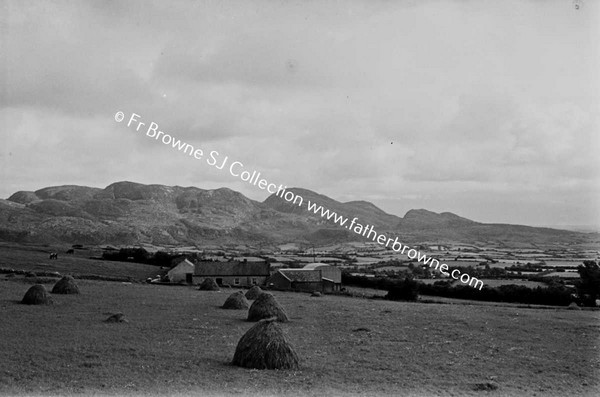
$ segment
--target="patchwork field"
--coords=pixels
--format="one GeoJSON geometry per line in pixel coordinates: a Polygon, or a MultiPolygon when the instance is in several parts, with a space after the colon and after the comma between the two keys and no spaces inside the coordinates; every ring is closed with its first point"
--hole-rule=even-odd
{"type": "Polygon", "coordinates": [[[118,395],[187,395],[193,393],[205,395],[410,395],[459,396],[470,395],[519,396],[523,395],[590,396],[600,394],[600,363],[599,356],[600,312],[584,310],[534,309],[485,305],[461,305],[410,303],[328,296],[313,298],[305,294],[274,292],[293,320],[284,326],[302,361],[301,371],[250,370],[229,366],[237,341],[252,324],[244,321],[246,311],[229,311],[218,308],[233,290],[206,293],[192,288],[78,280],[83,294],[76,296],[54,295],[55,304],[50,306],[28,306],[18,303],[29,286],[22,280],[0,278],[0,395],[57,395],[80,394],[118,395]],[[102,321],[114,312],[123,312],[130,322],[109,324],[102,321]]]}
{"type": "MultiPolygon", "coordinates": [[[[525,286],[529,288],[546,287],[547,285],[541,282],[532,281],[515,279],[491,279],[481,278],[481,280],[485,286],[493,287],[497,287],[503,285],[514,285],[525,286]]],[[[418,281],[424,284],[433,284],[441,279],[419,279],[418,281]]],[[[454,285],[461,285],[461,283],[457,280],[452,280],[454,285]]]]}

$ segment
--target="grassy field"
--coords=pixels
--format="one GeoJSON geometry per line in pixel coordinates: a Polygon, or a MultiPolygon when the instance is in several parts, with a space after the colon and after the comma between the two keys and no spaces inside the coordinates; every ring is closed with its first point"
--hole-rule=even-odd
{"type": "Polygon", "coordinates": [[[511,307],[409,303],[330,296],[311,298],[306,294],[275,292],[276,297],[289,313],[292,321],[284,326],[302,361],[301,371],[258,371],[229,366],[237,341],[252,324],[245,321],[246,311],[228,311],[218,308],[232,290],[206,293],[192,288],[78,280],[83,293],[78,296],[54,296],[55,304],[50,306],[27,306],[18,303],[28,287],[26,283],[0,277],[0,352],[0,395],[56,395],[79,394],[119,395],[186,395],[194,393],[205,395],[428,395],[440,396],[487,395],[502,396],[540,395],[599,395],[599,312],[556,309],[528,309],[511,307]],[[108,315],[122,311],[130,322],[113,324],[102,322],[108,315]]]}
{"type": "Polygon", "coordinates": [[[9,244],[0,244],[0,268],[9,268],[37,272],[58,272],[62,274],[85,275],[94,275],[110,277],[130,277],[137,280],[144,280],[149,277],[153,277],[162,272],[160,267],[128,262],[104,261],[90,258],[90,256],[100,255],[100,251],[76,250],[74,255],[66,255],[63,250],[37,246],[32,247],[9,244]],[[48,254],[51,250],[59,253],[57,260],[50,260],[48,254]]]}

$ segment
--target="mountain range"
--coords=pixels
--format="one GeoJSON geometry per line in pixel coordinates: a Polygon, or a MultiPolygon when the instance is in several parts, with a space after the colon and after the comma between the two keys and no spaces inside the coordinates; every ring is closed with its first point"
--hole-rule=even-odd
{"type": "Polygon", "coordinates": [[[158,245],[251,244],[273,244],[291,242],[311,244],[367,240],[349,230],[308,211],[306,204],[310,201],[351,219],[357,217],[362,225],[371,225],[379,232],[408,243],[427,242],[493,242],[506,244],[519,243],[542,244],[586,242],[590,234],[571,231],[515,225],[479,223],[448,212],[436,213],[422,209],[410,210],[402,217],[387,213],[368,201],[341,202],[309,190],[298,188],[287,189],[304,199],[302,206],[294,205],[273,194],[262,202],[249,199],[242,194],[227,188],[208,190],[192,187],[149,185],[130,182],[116,182],[103,189],[91,187],[70,185],[44,188],[36,191],[18,191],[5,200],[0,198],[0,240],[23,243],[67,244],[103,244],[126,245],[146,243],[158,245]]]}

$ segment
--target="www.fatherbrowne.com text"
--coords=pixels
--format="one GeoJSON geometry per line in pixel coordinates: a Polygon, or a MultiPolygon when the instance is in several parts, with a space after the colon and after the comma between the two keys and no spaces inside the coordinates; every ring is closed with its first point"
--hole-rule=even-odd
{"type": "MultiPolygon", "coordinates": [[[[230,160],[228,156],[222,156],[217,150],[211,150],[206,156],[205,151],[160,130],[158,124],[154,122],[146,123],[141,121],[141,116],[133,112],[127,123],[127,127],[134,128],[136,132],[142,132],[148,137],[162,143],[198,160],[205,160],[208,165],[213,166],[219,170],[227,169],[231,175],[281,198],[294,205],[303,206],[305,201],[303,197],[290,190],[285,185],[272,183],[261,177],[261,173],[255,170],[251,171],[245,168],[243,163],[230,160]]],[[[306,207],[308,211],[313,213],[372,241],[401,254],[406,254],[409,259],[418,261],[442,273],[445,277],[450,277],[475,288],[482,289],[483,285],[482,281],[456,269],[448,272],[449,266],[399,242],[397,237],[393,238],[377,232],[372,225],[362,225],[355,216],[348,224],[349,218],[338,214],[316,203],[306,200],[306,207]]],[[[120,122],[125,121],[125,114],[120,111],[115,114],[115,121],[120,122]]]]}

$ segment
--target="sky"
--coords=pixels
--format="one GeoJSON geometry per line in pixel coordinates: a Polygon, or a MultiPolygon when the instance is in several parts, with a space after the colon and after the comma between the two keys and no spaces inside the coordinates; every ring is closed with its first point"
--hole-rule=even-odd
{"type": "Polygon", "coordinates": [[[269,193],[169,147],[114,119],[116,112],[137,113],[145,123],[155,122],[159,129],[208,153],[214,150],[274,183],[310,189],[340,201],[365,200],[401,217],[411,208],[453,213],[481,222],[535,225],[600,225],[600,2],[563,0],[500,1],[482,0],[392,1],[0,1],[0,199],[17,191],[76,184],[103,188],[116,181],[213,188],[228,187],[261,202],[269,193]]]}

